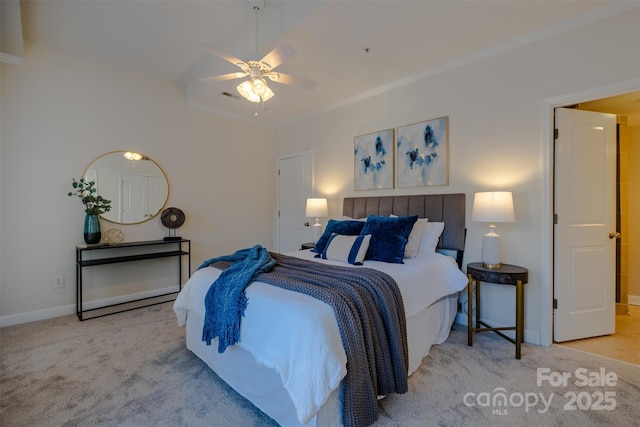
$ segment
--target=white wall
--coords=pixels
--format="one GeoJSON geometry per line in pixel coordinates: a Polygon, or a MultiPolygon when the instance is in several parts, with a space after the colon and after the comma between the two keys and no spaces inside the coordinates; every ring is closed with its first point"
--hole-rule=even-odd
{"type": "MultiPolygon", "coordinates": [[[[498,230],[503,237],[504,262],[528,267],[530,274],[526,289],[525,340],[538,345],[549,332],[550,319],[542,319],[541,308],[544,303],[550,316],[550,267],[546,261],[551,248],[542,246],[551,241],[546,227],[553,212],[543,212],[545,194],[549,195],[545,145],[549,130],[545,125],[549,99],[640,78],[640,41],[639,11],[631,11],[430,77],[424,80],[280,129],[277,133],[276,154],[281,155],[310,148],[314,151],[316,195],[329,198],[331,216],[340,216],[342,199],[347,196],[459,192],[467,193],[467,239],[464,263],[480,260],[481,238],[488,224],[471,223],[471,205],[475,191],[508,190],[513,192],[516,220],[514,224],[498,224],[498,230]],[[449,116],[449,185],[443,187],[357,192],[353,188],[353,152],[354,136],[445,116],[449,116]]],[[[496,324],[513,324],[515,316],[514,289],[487,284],[483,288],[483,314],[496,324]]]]}
{"type": "MultiPolygon", "coordinates": [[[[37,45],[26,44],[23,64],[16,66],[1,64],[1,202],[0,324],[4,325],[69,313],[75,303],[75,245],[82,242],[83,207],[78,198],[67,198],[73,176],[79,178],[88,164],[101,154],[114,150],[134,150],[153,158],[167,172],[170,188],[169,206],[177,206],[185,212],[187,219],[179,234],[192,240],[192,270],[204,260],[258,243],[271,248],[275,178],[274,131],[187,108],[176,87],[168,83],[129,73],[37,45]],[[62,275],[66,278],[64,289],[52,289],[52,278],[62,275]]],[[[157,217],[147,223],[127,226],[102,222],[102,229],[117,228],[124,232],[126,241],[156,240],[168,234],[157,217]]],[[[109,271],[118,272],[125,265],[117,265],[109,271]]]]}

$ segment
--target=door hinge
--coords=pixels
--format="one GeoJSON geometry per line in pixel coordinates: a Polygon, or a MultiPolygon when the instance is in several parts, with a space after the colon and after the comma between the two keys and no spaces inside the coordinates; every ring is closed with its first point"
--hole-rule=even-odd
{"type": "Polygon", "coordinates": [[[558,224],[558,214],[554,213],[553,216],[553,224],[556,225],[558,224]]]}
{"type": "Polygon", "coordinates": [[[557,309],[558,307],[558,302],[556,298],[554,298],[553,301],[553,309],[557,309]]]}
{"type": "Polygon", "coordinates": [[[558,139],[559,134],[559,130],[558,129],[554,129],[554,139],[558,139]]]}
{"type": "Polygon", "coordinates": [[[278,169],[278,176],[280,176],[280,169],[278,169]]]}
{"type": "Polygon", "coordinates": [[[278,211],[278,218],[280,218],[280,211],[278,211]]]}

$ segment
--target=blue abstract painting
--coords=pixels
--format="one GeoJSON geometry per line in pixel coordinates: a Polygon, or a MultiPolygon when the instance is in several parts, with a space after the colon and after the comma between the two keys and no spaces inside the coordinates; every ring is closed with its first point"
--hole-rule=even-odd
{"type": "Polygon", "coordinates": [[[396,182],[398,188],[426,186],[448,185],[448,116],[401,127],[397,129],[396,156],[396,182]]]}
{"type": "Polygon", "coordinates": [[[393,139],[394,133],[393,129],[392,129],[355,137],[354,152],[354,160],[355,190],[389,189],[393,187],[393,139]]]}

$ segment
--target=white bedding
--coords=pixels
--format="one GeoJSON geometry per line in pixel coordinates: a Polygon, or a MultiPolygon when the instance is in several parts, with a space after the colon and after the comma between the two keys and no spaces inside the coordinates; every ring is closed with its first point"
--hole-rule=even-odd
{"type": "MultiPolygon", "coordinates": [[[[308,423],[338,387],[346,372],[346,358],[332,307],[306,295],[254,281],[246,290],[248,305],[241,323],[240,342],[236,345],[251,354],[258,364],[276,370],[295,408],[297,419],[302,424],[308,423]],[[272,331],[286,331],[286,333],[276,333],[272,331]]],[[[396,280],[402,293],[407,318],[413,316],[445,296],[459,292],[466,286],[467,279],[451,258],[437,253],[422,254],[414,259],[405,259],[405,264],[392,264],[374,261],[365,261],[364,266],[384,271],[396,280]]],[[[185,325],[189,311],[193,311],[199,318],[204,318],[204,298],[210,286],[220,273],[217,269],[208,267],[195,272],[176,299],[174,309],[180,325],[185,325]]],[[[345,266],[349,264],[336,261],[315,259],[311,251],[298,251],[286,254],[328,264],[345,266]]],[[[412,361],[410,353],[410,374],[419,364],[412,361]]],[[[212,352],[217,352],[217,341],[210,346],[212,352]]]]}

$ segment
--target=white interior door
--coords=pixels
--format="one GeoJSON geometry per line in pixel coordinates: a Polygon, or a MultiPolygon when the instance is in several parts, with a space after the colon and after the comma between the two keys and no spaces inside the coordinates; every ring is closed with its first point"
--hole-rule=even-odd
{"type": "Polygon", "coordinates": [[[298,250],[303,243],[312,241],[313,237],[312,231],[305,214],[307,198],[312,197],[313,189],[312,155],[310,151],[281,158],[278,161],[278,251],[282,253],[298,250]]]}
{"type": "Polygon", "coordinates": [[[164,206],[164,204],[167,199],[168,192],[168,188],[167,181],[162,177],[148,176],[148,190],[149,198],[148,209],[148,213],[147,213],[149,217],[153,216],[158,213],[160,209],[164,206]]]}
{"type": "Polygon", "coordinates": [[[554,207],[557,219],[554,229],[554,298],[557,306],[554,313],[554,341],[558,342],[615,333],[615,272],[616,241],[608,235],[616,230],[616,115],[562,108],[555,110],[556,129],[558,133],[555,143],[555,174],[554,207]]]}
{"type": "Polygon", "coordinates": [[[133,223],[143,221],[148,213],[148,177],[136,174],[122,174],[121,197],[121,208],[122,208],[120,221],[126,223],[133,223]]]}

